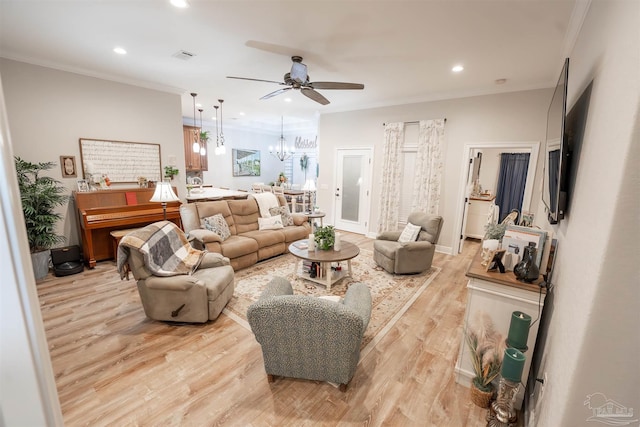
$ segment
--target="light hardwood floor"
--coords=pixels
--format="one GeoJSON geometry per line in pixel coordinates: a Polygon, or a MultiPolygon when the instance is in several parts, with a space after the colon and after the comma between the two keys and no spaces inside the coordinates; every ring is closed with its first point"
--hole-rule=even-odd
{"type": "MultiPolygon", "coordinates": [[[[443,270],[381,341],[360,363],[353,379],[344,393],[328,383],[280,378],[270,385],[267,381],[259,345],[251,333],[223,314],[215,321],[202,325],[171,325],[147,319],[142,310],[134,280],[120,281],[113,262],[100,262],[96,268],[77,275],[59,278],[49,276],[37,285],[65,426],[118,426],[138,425],[231,426],[379,425],[400,426],[486,426],[486,412],[470,403],[467,388],[456,383],[453,372],[460,344],[466,299],[466,270],[479,245],[472,241],[458,257],[436,253],[434,264],[443,270]]],[[[372,249],[372,240],[353,234],[346,234],[344,238],[366,249],[372,249]]]]}

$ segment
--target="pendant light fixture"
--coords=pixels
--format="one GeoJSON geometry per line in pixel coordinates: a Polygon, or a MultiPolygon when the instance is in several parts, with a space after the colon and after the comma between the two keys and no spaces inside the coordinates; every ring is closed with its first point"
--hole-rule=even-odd
{"type": "Polygon", "coordinates": [[[286,141],[283,134],[283,117],[281,117],[281,134],[280,138],[278,142],[278,146],[274,152],[274,146],[269,146],[269,152],[281,161],[286,160],[290,158],[294,155],[294,150],[289,151],[286,145],[286,141]]]}
{"type": "Polygon", "coordinates": [[[193,99],[193,122],[194,126],[193,135],[193,141],[192,149],[194,153],[199,153],[201,148],[199,142],[199,131],[196,126],[196,99],[197,93],[191,93],[191,95],[193,99]]]}
{"type": "Polygon", "coordinates": [[[226,149],[224,144],[225,140],[224,141],[223,126],[222,105],[224,101],[223,99],[218,99],[218,101],[220,105],[220,131],[218,153],[216,154],[223,155],[226,153],[226,149]]]}
{"type": "MultiPolygon", "coordinates": [[[[205,139],[201,139],[201,144],[199,152],[201,156],[207,155],[206,154],[206,146],[207,140],[205,139]]],[[[199,136],[201,136],[203,131],[202,120],[202,115],[203,109],[198,109],[198,110],[200,114],[200,131],[199,136]]]]}

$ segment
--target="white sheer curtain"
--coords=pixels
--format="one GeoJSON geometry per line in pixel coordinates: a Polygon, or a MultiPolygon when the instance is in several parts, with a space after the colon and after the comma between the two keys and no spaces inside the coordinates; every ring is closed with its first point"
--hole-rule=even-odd
{"type": "Polygon", "coordinates": [[[444,142],[444,133],[445,119],[438,119],[434,120],[425,120],[419,122],[419,137],[414,179],[412,212],[417,210],[426,212],[430,214],[437,214],[439,209],[443,165],[442,154],[444,142]]]}
{"type": "Polygon", "coordinates": [[[385,137],[383,159],[381,193],[380,214],[378,225],[378,233],[389,230],[396,230],[398,221],[399,206],[400,198],[400,188],[402,172],[401,161],[401,151],[404,140],[404,122],[398,123],[388,123],[385,127],[385,137]]]}

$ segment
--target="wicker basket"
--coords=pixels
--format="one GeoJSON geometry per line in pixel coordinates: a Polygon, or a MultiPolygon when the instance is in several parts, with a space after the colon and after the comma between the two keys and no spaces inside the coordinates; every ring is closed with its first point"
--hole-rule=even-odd
{"type": "Polygon", "coordinates": [[[493,391],[485,392],[478,389],[472,382],[470,389],[470,395],[472,403],[482,408],[488,408],[493,398],[493,391]]]}

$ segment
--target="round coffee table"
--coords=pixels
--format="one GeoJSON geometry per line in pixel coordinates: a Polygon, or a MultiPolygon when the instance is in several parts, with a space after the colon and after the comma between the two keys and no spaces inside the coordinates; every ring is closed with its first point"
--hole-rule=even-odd
{"type": "Polygon", "coordinates": [[[348,275],[352,277],[351,259],[355,258],[359,254],[360,250],[357,246],[349,242],[341,241],[341,251],[329,250],[322,250],[318,249],[309,251],[307,238],[289,244],[289,252],[297,258],[294,272],[297,276],[326,286],[328,292],[332,285],[348,275]],[[319,263],[321,275],[320,277],[312,278],[307,274],[304,273],[300,267],[301,260],[306,260],[319,263]],[[331,268],[331,262],[347,261],[347,270],[333,271],[331,268]]]}

